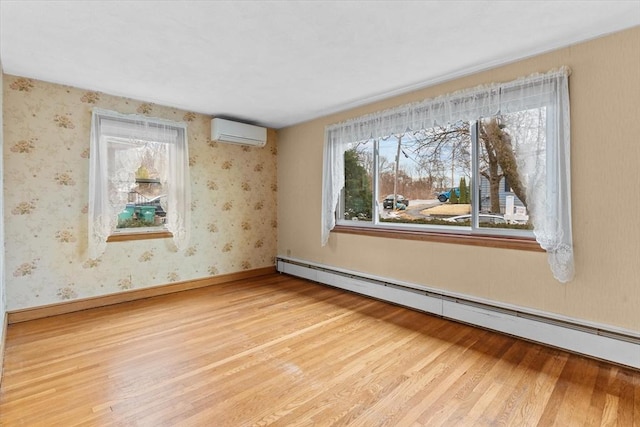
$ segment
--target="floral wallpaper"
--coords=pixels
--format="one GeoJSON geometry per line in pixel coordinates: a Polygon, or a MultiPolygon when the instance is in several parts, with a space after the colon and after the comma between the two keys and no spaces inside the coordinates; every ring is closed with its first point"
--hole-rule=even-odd
{"type": "Polygon", "coordinates": [[[276,212],[277,189],[276,178],[276,132],[269,129],[267,146],[260,148],[221,144],[210,141],[210,117],[154,104],[10,75],[4,75],[3,107],[4,129],[4,195],[6,292],[8,309],[12,310],[107,294],[275,265],[277,223],[276,212]],[[90,121],[93,106],[128,114],[135,113],[187,123],[192,197],[192,229],[190,247],[179,253],[170,239],[142,240],[109,243],[106,251],[99,259],[89,259],[87,253],[87,219],[90,121]]]}

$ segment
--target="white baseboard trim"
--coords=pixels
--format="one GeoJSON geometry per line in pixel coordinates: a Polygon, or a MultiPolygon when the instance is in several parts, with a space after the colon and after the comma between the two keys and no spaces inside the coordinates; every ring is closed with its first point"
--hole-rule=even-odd
{"type": "Polygon", "coordinates": [[[408,307],[446,318],[493,330],[599,359],[634,368],[640,370],[640,333],[623,329],[497,302],[466,295],[453,293],[409,283],[287,257],[277,257],[277,271],[408,307]]]}

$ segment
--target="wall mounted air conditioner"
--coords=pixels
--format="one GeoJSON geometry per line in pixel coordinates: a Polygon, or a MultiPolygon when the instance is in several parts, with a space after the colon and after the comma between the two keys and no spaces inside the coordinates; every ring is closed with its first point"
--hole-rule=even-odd
{"type": "Polygon", "coordinates": [[[242,145],[263,147],[266,143],[267,132],[266,128],[218,118],[214,118],[211,122],[211,140],[218,142],[236,144],[242,145]]]}

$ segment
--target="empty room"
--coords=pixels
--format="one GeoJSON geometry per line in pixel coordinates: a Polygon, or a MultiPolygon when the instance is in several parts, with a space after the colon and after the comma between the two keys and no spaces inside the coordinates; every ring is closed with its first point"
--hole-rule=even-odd
{"type": "Polygon", "coordinates": [[[28,1],[0,0],[0,241],[0,426],[640,426],[640,226],[640,32],[640,0],[530,1],[28,1]]]}

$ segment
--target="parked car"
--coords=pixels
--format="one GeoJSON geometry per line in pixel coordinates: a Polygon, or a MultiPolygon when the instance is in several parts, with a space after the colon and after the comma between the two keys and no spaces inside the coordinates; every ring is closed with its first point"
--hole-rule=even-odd
{"type": "MultiPolygon", "coordinates": [[[[444,203],[445,202],[449,200],[451,194],[451,190],[440,193],[437,197],[439,201],[444,203]]],[[[460,191],[458,187],[457,187],[455,188],[454,188],[456,196],[459,197],[460,195],[460,191]]]]}
{"type": "MultiPolygon", "coordinates": [[[[506,224],[505,220],[502,216],[498,215],[490,214],[479,214],[479,223],[482,224],[492,223],[493,224],[506,224]]],[[[446,218],[443,220],[450,222],[471,222],[471,214],[462,215],[446,218]]]]}
{"type": "MultiPolygon", "coordinates": [[[[394,196],[395,195],[391,194],[387,196],[386,196],[384,200],[383,201],[383,208],[386,209],[393,209],[393,204],[394,196]]],[[[396,194],[396,201],[397,205],[402,205],[406,208],[409,204],[409,200],[407,199],[403,196],[398,194],[397,196],[396,194]]],[[[400,209],[400,206],[396,206],[399,207],[400,209]]]]}
{"type": "Polygon", "coordinates": [[[161,201],[162,198],[166,198],[166,195],[160,195],[153,198],[147,200],[147,201],[136,204],[136,207],[139,208],[145,206],[153,206],[155,209],[155,215],[162,217],[166,217],[166,213],[164,210],[162,206],[161,201]]]}

